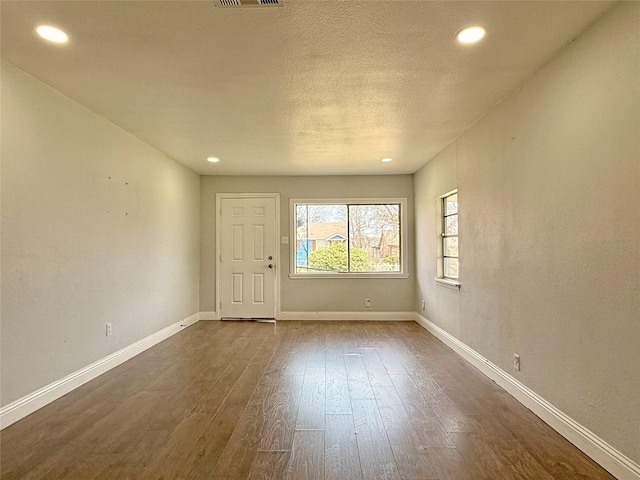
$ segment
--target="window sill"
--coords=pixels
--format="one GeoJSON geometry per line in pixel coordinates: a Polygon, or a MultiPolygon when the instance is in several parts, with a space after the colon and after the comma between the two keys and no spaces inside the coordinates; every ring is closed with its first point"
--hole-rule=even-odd
{"type": "Polygon", "coordinates": [[[362,279],[404,279],[409,278],[409,273],[393,273],[389,274],[371,273],[363,273],[359,274],[353,273],[345,273],[343,274],[289,274],[289,278],[294,280],[303,279],[349,279],[353,278],[362,279]]]}
{"type": "Polygon", "coordinates": [[[457,280],[454,280],[446,278],[435,278],[436,283],[445,287],[452,288],[458,290],[460,289],[461,285],[457,280]]]}

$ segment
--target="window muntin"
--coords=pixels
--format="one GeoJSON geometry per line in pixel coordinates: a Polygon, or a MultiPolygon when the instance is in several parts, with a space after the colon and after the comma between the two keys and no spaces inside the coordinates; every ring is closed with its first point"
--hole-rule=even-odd
{"type": "Polygon", "coordinates": [[[458,232],[459,228],[458,223],[458,200],[457,191],[442,198],[442,228],[443,278],[459,279],[459,255],[458,232]]]}
{"type": "Polygon", "coordinates": [[[403,201],[381,201],[367,200],[325,203],[320,201],[298,202],[292,201],[295,225],[295,251],[292,273],[296,275],[375,274],[389,275],[402,273],[402,231],[403,201]]]}

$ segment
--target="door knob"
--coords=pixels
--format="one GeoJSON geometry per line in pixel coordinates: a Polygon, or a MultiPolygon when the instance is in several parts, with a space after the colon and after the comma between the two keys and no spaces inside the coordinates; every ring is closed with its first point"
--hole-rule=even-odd
{"type": "Polygon", "coordinates": [[[272,266],[274,265],[270,264],[268,266],[270,269],[274,267],[272,266]]]}

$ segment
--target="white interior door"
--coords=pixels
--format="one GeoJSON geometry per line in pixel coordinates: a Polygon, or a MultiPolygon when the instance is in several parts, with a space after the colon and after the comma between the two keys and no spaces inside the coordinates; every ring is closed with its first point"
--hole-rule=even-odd
{"type": "Polygon", "coordinates": [[[218,281],[220,318],[275,318],[276,274],[276,199],[272,197],[224,198],[220,198],[219,245],[220,251],[218,281]]]}

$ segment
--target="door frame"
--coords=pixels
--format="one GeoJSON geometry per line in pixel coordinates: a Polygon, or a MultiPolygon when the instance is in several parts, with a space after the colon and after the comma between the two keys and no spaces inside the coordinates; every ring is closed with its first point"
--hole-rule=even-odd
{"type": "Polygon", "coordinates": [[[221,264],[221,223],[222,199],[271,198],[275,200],[275,248],[274,256],[275,262],[275,273],[276,277],[274,283],[274,316],[276,319],[280,317],[280,293],[281,289],[280,262],[280,193],[216,193],[216,230],[215,249],[216,261],[215,290],[216,320],[221,320],[221,301],[220,294],[221,290],[220,286],[221,264]]]}

